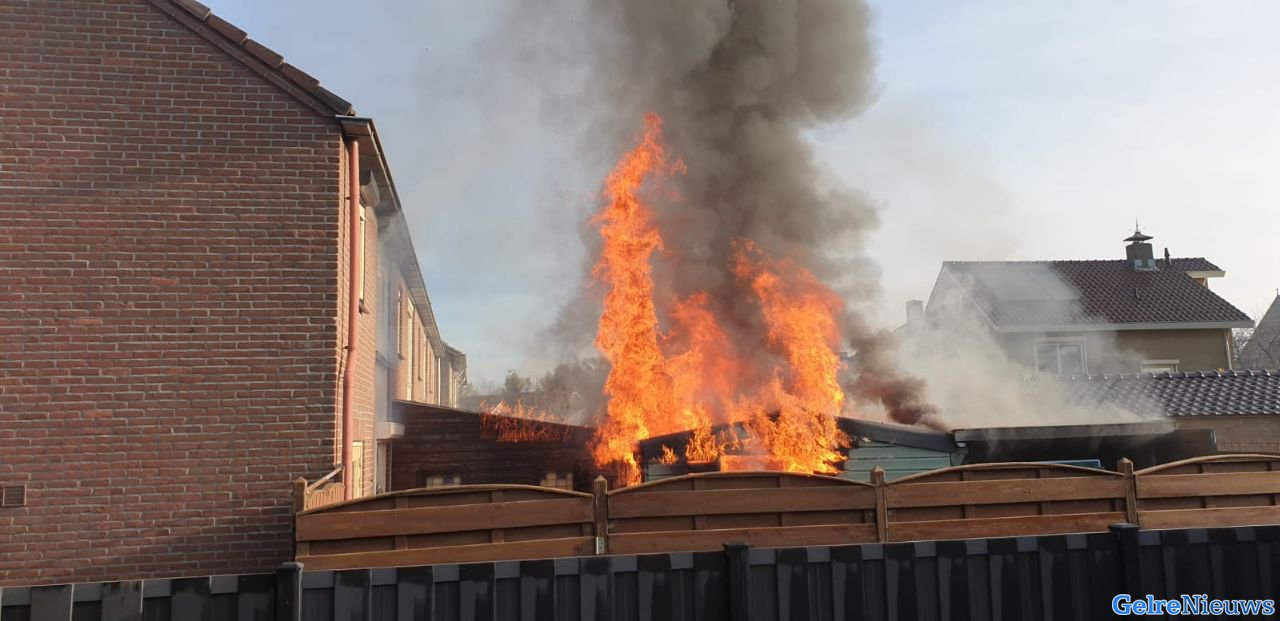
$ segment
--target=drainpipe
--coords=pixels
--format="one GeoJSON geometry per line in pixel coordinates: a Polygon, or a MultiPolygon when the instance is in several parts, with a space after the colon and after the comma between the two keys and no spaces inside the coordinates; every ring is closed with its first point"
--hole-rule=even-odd
{"type": "Polygon", "coordinates": [[[354,421],[353,390],[359,318],[359,297],[363,275],[363,239],[359,239],[361,213],[359,175],[359,150],[357,140],[353,138],[348,141],[348,205],[349,209],[348,226],[349,237],[348,308],[347,338],[342,383],[342,422],[341,426],[342,446],[342,480],[344,487],[344,499],[351,500],[353,489],[353,466],[352,462],[354,421]]]}

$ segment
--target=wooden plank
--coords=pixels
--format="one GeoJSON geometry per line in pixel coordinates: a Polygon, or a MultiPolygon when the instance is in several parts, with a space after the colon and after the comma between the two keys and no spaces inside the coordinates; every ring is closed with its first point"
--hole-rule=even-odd
{"type": "Polygon", "coordinates": [[[941,458],[950,461],[950,453],[919,448],[894,445],[884,445],[880,446],[863,446],[847,451],[850,459],[865,459],[896,460],[906,458],[941,458]]]}
{"type": "Polygon", "coordinates": [[[1261,471],[1246,473],[1218,473],[1167,475],[1150,475],[1137,477],[1137,495],[1138,499],[1157,498],[1211,496],[1242,495],[1260,495],[1280,493],[1280,472],[1261,471]]]}
{"type": "Polygon", "coordinates": [[[1112,478],[1060,477],[1062,478],[982,480],[945,482],[895,483],[886,486],[887,501],[891,509],[901,508],[1018,503],[1023,502],[1040,502],[1124,497],[1124,483],[1122,478],[1112,478]]]}
{"type": "Polygon", "coordinates": [[[888,526],[888,541],[912,541],[942,539],[958,539],[1070,533],[1105,532],[1110,524],[1124,521],[1124,512],[1107,512],[1105,513],[1046,515],[991,518],[978,518],[908,522],[893,521],[888,526]]]}
{"type": "Polygon", "coordinates": [[[1144,529],[1202,528],[1269,525],[1280,525],[1280,506],[1258,506],[1254,507],[1161,510],[1139,510],[1139,519],[1144,529]]]}
{"type": "MultiPolygon", "coordinates": [[[[495,528],[490,530],[490,542],[497,543],[503,542],[505,538],[504,529],[502,528],[495,528]]],[[[503,490],[496,490],[490,493],[490,503],[500,503],[504,502],[504,494],[503,490]]]]}
{"type": "Polygon", "coordinates": [[[613,494],[609,499],[609,519],[651,517],[688,516],[745,513],[766,513],[868,509],[874,506],[874,489],[869,486],[851,484],[827,487],[765,488],[743,489],[624,493],[613,494]]]}
{"type": "Polygon", "coordinates": [[[397,567],[451,563],[462,563],[581,556],[592,555],[594,547],[594,537],[575,537],[569,538],[440,547],[300,557],[299,561],[309,570],[332,570],[362,568],[397,567]]]}
{"type": "Polygon", "coordinates": [[[659,531],[643,533],[614,534],[610,536],[610,554],[638,554],[710,550],[718,550],[727,542],[742,542],[759,547],[781,547],[872,543],[876,541],[876,526],[872,524],[836,525],[718,529],[691,531],[659,531]]]}
{"type": "MultiPolygon", "coordinates": [[[[408,536],[404,535],[397,535],[394,540],[394,546],[396,550],[408,549],[408,536]]],[[[395,498],[395,505],[397,509],[408,509],[408,497],[404,496],[399,496],[395,498]]]]}
{"type": "Polygon", "coordinates": [[[547,500],[381,510],[352,513],[322,513],[305,514],[298,517],[297,538],[302,541],[361,538],[383,536],[428,534],[575,523],[592,521],[592,505],[590,496],[547,500]]]}

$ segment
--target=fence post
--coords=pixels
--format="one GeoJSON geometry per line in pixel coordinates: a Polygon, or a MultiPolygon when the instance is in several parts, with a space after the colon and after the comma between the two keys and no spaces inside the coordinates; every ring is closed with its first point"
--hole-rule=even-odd
{"type": "Polygon", "coordinates": [[[885,485],[885,471],[879,466],[875,466],[871,472],[871,482],[875,487],[875,491],[876,513],[875,517],[877,533],[877,541],[882,543],[888,541],[888,535],[887,531],[888,521],[886,492],[885,485]]]}
{"type": "Polygon", "coordinates": [[[1108,527],[1117,538],[1120,555],[1121,570],[1125,592],[1136,599],[1144,596],[1141,558],[1138,537],[1139,526],[1131,523],[1116,523],[1108,527]]]}
{"type": "Polygon", "coordinates": [[[1117,470],[1124,476],[1125,496],[1125,504],[1126,520],[1129,524],[1140,525],[1137,502],[1136,477],[1134,473],[1134,467],[1133,462],[1126,458],[1121,458],[1117,465],[1117,470]]]}
{"type": "Polygon", "coordinates": [[[305,478],[299,477],[293,481],[293,494],[292,500],[293,512],[295,515],[305,509],[305,502],[307,483],[305,478]]]}
{"type": "Polygon", "coordinates": [[[595,554],[600,555],[608,554],[608,481],[602,476],[598,476],[593,482],[593,527],[595,538],[595,554]]]}
{"type": "Polygon", "coordinates": [[[728,598],[729,619],[733,621],[747,621],[749,617],[750,591],[750,547],[747,543],[735,542],[723,544],[726,557],[726,565],[728,577],[726,593],[728,598]]]}
{"type": "Polygon", "coordinates": [[[276,571],[276,621],[303,621],[302,583],[301,574],[303,567],[302,563],[292,562],[285,562],[276,571]]]}

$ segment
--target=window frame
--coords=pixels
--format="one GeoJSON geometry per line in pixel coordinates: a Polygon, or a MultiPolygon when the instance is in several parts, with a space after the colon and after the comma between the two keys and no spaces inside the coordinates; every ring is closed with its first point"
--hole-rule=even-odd
{"type": "Polygon", "coordinates": [[[1077,345],[1080,352],[1080,375],[1088,375],[1088,356],[1087,337],[1040,337],[1033,340],[1032,347],[1032,361],[1038,375],[1065,375],[1062,371],[1060,347],[1064,345],[1077,345]],[[1053,345],[1055,349],[1055,360],[1057,368],[1057,373],[1047,373],[1041,370],[1040,350],[1043,345],[1053,345]]]}
{"type": "Polygon", "coordinates": [[[1141,361],[1140,373],[1148,373],[1179,372],[1180,359],[1145,359],[1141,361]]]}

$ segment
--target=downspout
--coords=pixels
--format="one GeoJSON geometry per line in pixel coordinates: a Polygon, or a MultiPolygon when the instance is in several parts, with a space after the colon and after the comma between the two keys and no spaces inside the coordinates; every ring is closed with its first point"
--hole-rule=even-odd
{"type": "Polygon", "coordinates": [[[342,447],[342,477],[344,499],[351,500],[353,491],[352,469],[353,435],[354,420],[353,390],[359,319],[359,298],[363,276],[363,259],[360,220],[361,215],[359,175],[360,175],[358,141],[353,138],[347,142],[348,152],[348,201],[349,215],[348,219],[349,251],[347,337],[342,383],[342,418],[341,425],[342,447]]]}

